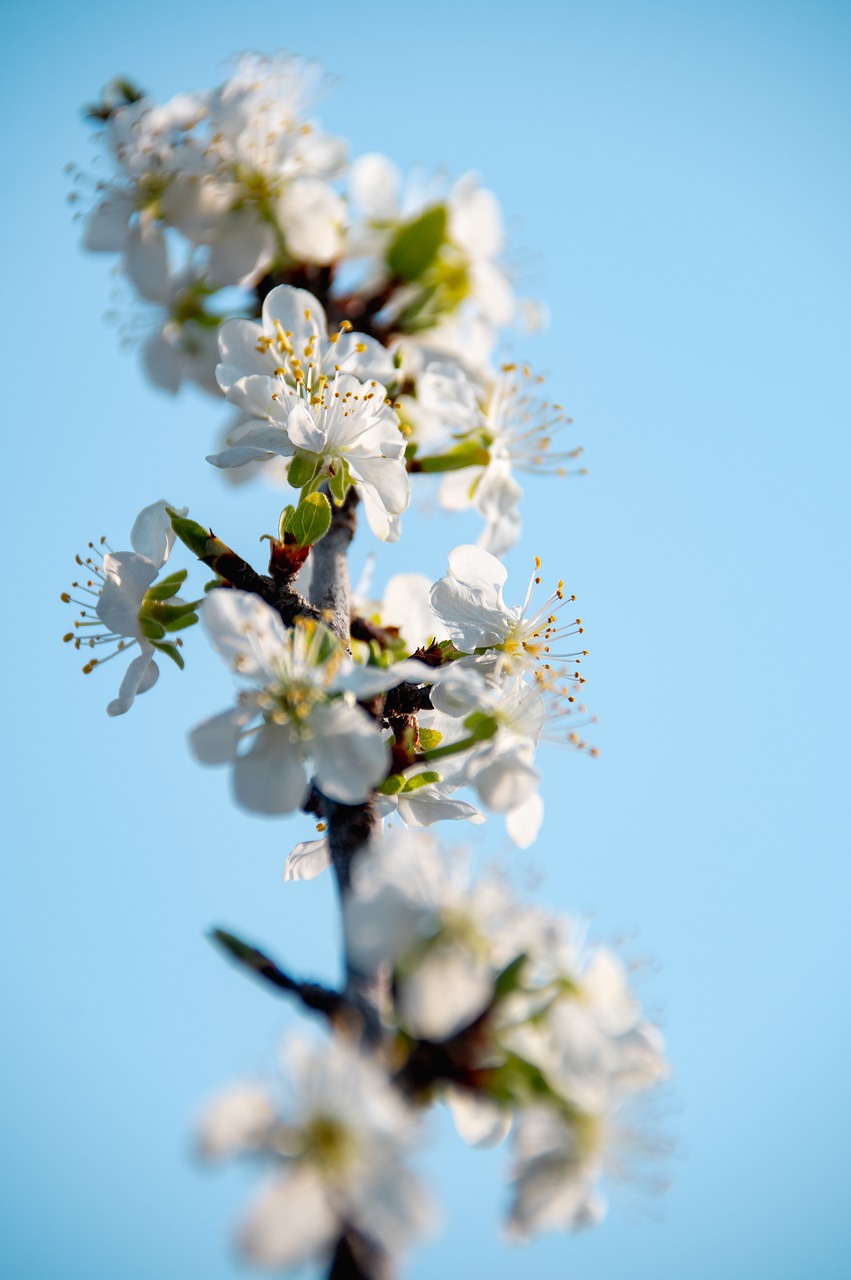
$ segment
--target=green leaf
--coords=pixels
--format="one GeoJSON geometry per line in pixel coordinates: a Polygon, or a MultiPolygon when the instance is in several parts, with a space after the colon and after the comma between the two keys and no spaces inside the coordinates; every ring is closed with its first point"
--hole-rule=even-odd
{"type": "Polygon", "coordinates": [[[292,520],[295,514],[296,509],[293,505],[288,504],[281,513],[279,520],[278,541],[284,543],[286,533],[291,532],[292,528],[292,520]]]}
{"type": "Polygon", "coordinates": [[[413,776],[407,779],[402,789],[406,793],[414,792],[424,787],[441,781],[441,774],[434,770],[430,770],[413,776]]]}
{"type": "Polygon", "coordinates": [[[171,519],[172,527],[177,537],[199,558],[203,558],[207,553],[207,548],[211,536],[209,531],[195,521],[179,515],[170,508],[165,508],[171,519]]]}
{"type": "Polygon", "coordinates": [[[433,750],[438,746],[442,740],[442,735],[438,730],[420,727],[419,734],[421,746],[424,751],[433,750]]]}
{"type": "Polygon", "coordinates": [[[405,781],[401,774],[391,774],[377,789],[380,793],[386,795],[395,795],[404,789],[405,781]]]}
{"type": "Polygon", "coordinates": [[[145,600],[164,601],[176,595],[188,575],[188,571],[183,569],[168,576],[155,585],[148,589],[145,595],[145,600]]]}
{"type": "Polygon", "coordinates": [[[287,474],[289,486],[300,489],[312,481],[317,471],[317,461],[315,456],[297,452],[290,461],[287,474]]]}
{"type": "Polygon", "coordinates": [[[302,497],[291,521],[290,529],[299,546],[311,546],[324,536],[330,526],[332,515],[330,502],[324,494],[315,492],[302,497]]]}
{"type": "Polygon", "coordinates": [[[445,206],[439,205],[428,209],[419,216],[401,227],[397,233],[387,252],[387,264],[393,275],[402,280],[410,282],[419,279],[433,262],[446,238],[447,211],[445,206]]]}

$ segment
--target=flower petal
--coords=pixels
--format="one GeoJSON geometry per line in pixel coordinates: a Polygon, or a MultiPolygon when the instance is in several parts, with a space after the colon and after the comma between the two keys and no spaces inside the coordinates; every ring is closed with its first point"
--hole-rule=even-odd
{"type": "Polygon", "coordinates": [[[234,764],[233,782],[236,801],[250,811],[267,815],[275,815],[293,812],[304,800],[308,787],[303,748],[295,729],[289,723],[281,725],[266,725],[258,733],[249,752],[237,758],[234,764]]]}
{"type": "Polygon", "coordinates": [[[117,698],[107,705],[107,714],[112,717],[126,713],[132,705],[136,696],[148,691],[156,682],[159,676],[159,669],[153,659],[153,649],[145,650],[132,660],[122,680],[117,698]]]}

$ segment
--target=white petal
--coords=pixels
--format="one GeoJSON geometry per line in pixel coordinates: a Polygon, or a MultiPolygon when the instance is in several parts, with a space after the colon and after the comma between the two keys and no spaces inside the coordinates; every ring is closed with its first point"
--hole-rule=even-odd
{"type": "Polygon", "coordinates": [[[286,420],[286,431],[292,445],[308,452],[320,454],[325,450],[327,443],[327,434],[318,426],[310,412],[305,405],[298,403],[290,411],[286,420]]]}
{"type": "Polygon", "coordinates": [[[247,208],[228,214],[211,246],[209,262],[209,275],[219,285],[237,285],[250,288],[269,266],[274,253],[274,240],[272,229],[260,221],[257,214],[251,209],[247,208]]]}
{"type": "MultiPolygon", "coordinates": [[[[274,411],[276,403],[273,397],[279,390],[280,384],[276,378],[265,374],[251,374],[240,378],[228,385],[226,393],[227,400],[242,412],[251,416],[266,419],[274,411]]],[[[220,370],[229,366],[217,366],[217,377],[220,370]]]]}
{"type": "Polygon", "coordinates": [[[257,1086],[245,1084],[233,1087],[213,1100],[204,1110],[198,1128],[198,1147],[200,1155],[207,1159],[223,1159],[245,1151],[256,1150],[262,1143],[263,1137],[276,1118],[276,1113],[264,1091],[257,1086]]]}
{"type": "Polygon", "coordinates": [[[128,234],[128,224],[135,210],[135,202],[130,195],[120,191],[116,191],[108,194],[91,212],[86,221],[83,239],[83,244],[86,249],[97,252],[118,252],[122,250],[128,234]]]}
{"type": "Polygon", "coordinates": [[[264,683],[270,683],[275,677],[278,662],[286,640],[286,630],[278,614],[254,594],[228,589],[216,589],[207,596],[201,608],[202,622],[214,647],[237,672],[251,679],[259,679],[264,683]]]}
{"type": "Polygon", "coordinates": [[[462,947],[452,942],[435,944],[411,973],[406,973],[400,984],[399,1003],[400,1016],[406,1028],[416,1036],[439,1042],[447,1039],[470,1024],[488,1006],[493,994],[493,982],[490,967],[462,947]]]}
{"type": "Polygon", "coordinates": [[[270,291],[262,305],[263,332],[269,337],[276,337],[276,320],[285,332],[291,335],[291,342],[297,356],[304,360],[304,349],[313,339],[316,346],[322,346],[327,340],[327,323],[324,310],[320,302],[306,290],[284,285],[280,285],[270,291]]]}
{"type": "Polygon", "coordinates": [[[390,751],[376,724],[362,708],[339,701],[325,706],[317,706],[311,714],[309,724],[314,737],[311,749],[315,761],[317,786],[331,798],[345,804],[356,804],[365,801],[374,787],[386,776],[390,762],[390,751]]]}
{"type": "Polygon", "coordinates": [[[160,331],[147,340],[142,347],[142,361],[147,375],[155,385],[173,395],[179,391],[183,374],[184,361],[180,352],[160,331]]]}
{"type": "Polygon", "coordinates": [[[241,731],[253,714],[238,707],[228,710],[208,719],[194,728],[189,735],[190,749],[195,759],[204,764],[217,765],[231,762],[236,758],[241,731]]]}
{"type": "Polygon", "coordinates": [[[250,811],[267,815],[278,815],[292,812],[300,806],[307,793],[308,783],[304,761],[304,752],[297,734],[289,724],[264,726],[257,735],[249,752],[237,758],[234,764],[233,782],[236,801],[250,811]]]}
{"type": "Polygon", "coordinates": [[[157,568],[147,557],[134,552],[123,552],[118,554],[109,553],[104,557],[103,566],[106,579],[96,609],[97,615],[107,628],[117,635],[138,638],[139,634],[138,614],[145,593],[157,575],[157,568]]]}
{"type": "Polygon", "coordinates": [[[142,652],[131,661],[120,685],[118,697],[107,705],[107,713],[112,717],[126,713],[132,705],[136,696],[148,691],[156,682],[159,676],[159,669],[153,659],[153,649],[142,652]]]}
{"type": "Polygon", "coordinates": [[[133,226],[128,234],[125,249],[125,268],[129,277],[142,297],[152,302],[167,305],[170,299],[170,276],[165,238],[161,230],[149,219],[143,217],[133,226]]]}
{"type": "Polygon", "coordinates": [[[223,365],[232,367],[240,372],[240,376],[251,374],[271,374],[277,362],[274,356],[267,351],[258,350],[258,341],[263,333],[262,325],[246,318],[236,317],[225,320],[219,328],[218,335],[219,354],[223,365]]]}
{"type": "Polygon", "coordinates": [[[509,1133],[512,1123],[512,1115],[509,1109],[497,1106],[487,1098],[454,1086],[445,1088],[445,1097],[450,1109],[457,1132],[464,1142],[471,1146],[482,1149],[499,1145],[509,1133]]]}
{"type": "Polygon", "coordinates": [[[273,1183],[256,1201],[243,1226],[240,1236],[241,1250],[251,1263],[271,1268],[283,1268],[295,1266],[332,1244],[341,1226],[337,1216],[329,1205],[318,1175],[305,1168],[288,1179],[273,1183]]]}
{"type": "Polygon", "coordinates": [[[298,843],[290,853],[285,864],[283,877],[285,881],[309,880],[315,878],[332,864],[328,839],[324,837],[298,843]]]}
{"type": "Polygon", "coordinates": [[[506,814],[505,823],[507,833],[517,847],[523,849],[530,847],[537,837],[543,818],[544,810],[543,801],[538,793],[534,793],[524,802],[506,814]]]}
{"type": "MultiPolygon", "coordinates": [[[[135,521],[131,530],[130,539],[134,551],[145,557],[158,569],[167,561],[175,540],[175,536],[166,508],[172,505],[163,500],[159,500],[142,509],[135,521]]],[[[188,508],[178,509],[178,514],[186,516],[188,508]]]]}
{"type": "Polygon", "coordinates": [[[360,211],[368,218],[375,221],[391,221],[397,218],[399,213],[401,192],[401,176],[395,165],[381,153],[367,153],[353,161],[349,173],[349,184],[353,200],[360,211]]]}

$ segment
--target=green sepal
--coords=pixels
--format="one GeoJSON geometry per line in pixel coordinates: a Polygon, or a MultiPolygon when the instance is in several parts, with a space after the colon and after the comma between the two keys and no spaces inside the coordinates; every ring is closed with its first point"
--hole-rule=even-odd
{"type": "Polygon", "coordinates": [[[163,639],[165,635],[165,628],[160,623],[149,617],[140,615],[138,620],[140,628],[144,637],[152,642],[163,639]]]}
{"type": "Polygon", "coordinates": [[[405,781],[401,774],[396,773],[389,776],[377,789],[380,794],[391,796],[400,793],[405,787],[405,781]]]}
{"type": "Polygon", "coordinates": [[[180,670],[184,670],[185,664],[184,659],[178,648],[174,644],[153,641],[153,646],[158,652],[166,655],[177,665],[180,670]]]}
{"type": "Polygon", "coordinates": [[[399,279],[408,282],[417,280],[432,264],[441,246],[446,241],[447,211],[445,205],[438,205],[429,209],[400,228],[387,251],[387,264],[392,274],[399,279]]]}
{"type": "Polygon", "coordinates": [[[297,544],[303,547],[312,545],[322,538],[329,529],[332,517],[331,506],[328,499],[323,493],[314,492],[302,497],[291,519],[289,528],[297,544]]]}
{"type": "Polygon", "coordinates": [[[341,464],[338,470],[328,476],[328,482],[329,490],[337,505],[342,505],[351,482],[350,472],[348,466],[344,460],[341,460],[341,464]]]}
{"type": "Polygon", "coordinates": [[[495,994],[494,999],[498,1000],[507,996],[517,989],[520,984],[523,969],[527,960],[526,953],[521,953],[498,974],[495,984],[495,994]]]}
{"type": "Polygon", "coordinates": [[[424,787],[438,783],[442,780],[442,776],[436,770],[429,770],[411,777],[406,780],[402,789],[406,793],[415,792],[424,787]]]}
{"type": "Polygon", "coordinates": [[[194,612],[176,618],[171,621],[164,624],[165,629],[167,633],[175,633],[186,629],[198,623],[199,619],[198,615],[194,612]]]}
{"type": "Polygon", "coordinates": [[[463,722],[465,727],[469,729],[473,737],[478,741],[484,741],[494,736],[498,727],[498,721],[495,716],[476,711],[467,716],[463,722]]]}
{"type": "Polygon", "coordinates": [[[169,575],[158,583],[147,590],[145,594],[145,601],[164,601],[176,595],[188,575],[188,571],[184,569],[169,575]]]}
{"type": "Polygon", "coordinates": [[[444,454],[417,458],[417,470],[426,473],[434,473],[452,471],[473,466],[486,466],[490,460],[490,453],[478,441],[470,440],[462,443],[444,454]]]}
{"type": "Polygon", "coordinates": [[[441,651],[443,663],[450,662],[465,656],[463,652],[457,648],[451,640],[438,641],[438,647],[441,651]]]}
{"type": "Polygon", "coordinates": [[[288,465],[287,477],[289,485],[296,489],[301,489],[313,480],[318,468],[318,462],[315,456],[297,452],[288,465]]]}
{"type": "Polygon", "coordinates": [[[442,739],[442,735],[438,730],[420,727],[419,731],[419,735],[421,746],[424,751],[432,750],[439,746],[442,739]]]}

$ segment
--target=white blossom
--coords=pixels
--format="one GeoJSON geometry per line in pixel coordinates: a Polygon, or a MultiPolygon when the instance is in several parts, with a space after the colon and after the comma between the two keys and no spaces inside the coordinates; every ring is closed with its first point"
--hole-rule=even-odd
{"type": "Polygon", "coordinates": [[[218,589],[205,600],[201,616],[212,643],[249,687],[243,691],[236,706],[195,727],[190,740],[195,757],[205,764],[232,764],[235,799],[244,807],[255,812],[272,815],[292,812],[304,802],[310,785],[309,763],[317,785],[324,794],[345,804],[362,803],[389,771],[390,750],[377,723],[354,701],[356,696],[369,697],[410,677],[428,678],[428,670],[419,663],[400,663],[389,669],[358,667],[347,658],[332,631],[313,620],[299,619],[287,629],[276,612],[256,596],[242,591],[218,589]]]}
{"type": "Polygon", "coordinates": [[[514,956],[514,936],[518,921],[514,898],[495,877],[472,883],[465,866],[447,861],[428,837],[398,830],[375,839],[367,856],[360,858],[354,869],[353,893],[345,903],[347,937],[354,963],[367,973],[384,961],[393,966],[397,990],[397,1013],[401,1023],[411,1034],[435,1041],[446,1040],[475,1020],[492,1002],[495,978],[500,968],[514,956]]]}
{"type": "Polygon", "coordinates": [[[241,432],[238,444],[208,459],[224,468],[298,454],[310,484],[325,478],[338,501],[352,483],[362,496],[369,525],[382,540],[394,540],[400,534],[398,517],[409,503],[410,491],[404,457],[405,443],[384,386],[368,374],[372,366],[387,371],[387,354],[378,344],[359,335],[342,332],[328,336],[324,313],[315,298],[303,291],[281,286],[270,293],[264,304],[262,326],[243,320],[230,320],[221,328],[218,379],[230,402],[247,415],[263,422],[241,432]],[[350,368],[370,379],[363,381],[350,368]]]}
{"type": "Polygon", "coordinates": [[[215,1100],[200,1121],[199,1146],[202,1154],[213,1158],[244,1153],[268,1166],[270,1175],[243,1223],[239,1238],[241,1250],[249,1261],[259,1266],[287,1269],[313,1258],[327,1260],[339,1238],[352,1228],[394,1256],[429,1229],[433,1213],[421,1187],[404,1162],[416,1129],[416,1118],[376,1062],[339,1038],[312,1049],[300,1040],[286,1045],[286,1067],[292,1082],[290,1103],[283,1112],[264,1088],[242,1084],[215,1100]]]}
{"type": "Polygon", "coordinates": [[[121,653],[137,648],[121,682],[118,696],[107,705],[108,715],[115,716],[128,712],[136,696],[151,689],[160,675],[154,654],[163,651],[183,666],[175,643],[168,638],[165,621],[170,631],[180,615],[184,626],[196,620],[190,607],[175,596],[187,573],[173,575],[158,593],[152,590],[160,570],[168,559],[175,537],[164,499],[143,508],[132,526],[130,538],[132,550],[117,552],[101,550],[107,543],[89,544],[90,556],[76,558],[84,573],[92,576],[71,585],[81,596],[64,593],[62,599],[83,607],[74,631],[66,634],[65,639],[93,651],[105,645],[113,648],[106,658],[91,657],[82,670],[86,673],[121,653]]]}
{"type": "Polygon", "coordinates": [[[458,362],[442,360],[428,363],[417,382],[417,404],[429,422],[442,424],[455,447],[462,443],[477,444],[488,461],[444,473],[440,493],[441,505],[452,511],[474,507],[487,523],[477,545],[499,557],[514,545],[519,535],[521,523],[518,507],[523,491],[514,474],[517,470],[533,472],[546,468],[552,474],[566,474],[564,464],[578,455],[578,451],[551,453],[550,446],[554,434],[568,422],[560,406],[540,400],[528,387],[533,378],[526,366],[507,365],[483,387],[458,362]]]}

